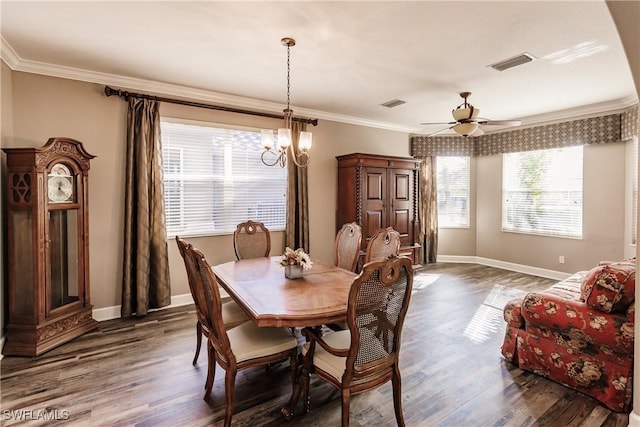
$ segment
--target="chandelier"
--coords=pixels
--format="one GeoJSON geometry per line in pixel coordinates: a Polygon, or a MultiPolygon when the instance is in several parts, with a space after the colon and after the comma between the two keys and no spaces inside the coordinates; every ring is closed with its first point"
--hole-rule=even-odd
{"type": "Polygon", "coordinates": [[[312,136],[311,132],[301,131],[299,137],[297,154],[292,142],[292,120],[293,112],[290,108],[290,48],[295,45],[295,39],[286,37],[281,39],[281,43],[287,47],[287,107],[283,110],[284,116],[284,128],[279,128],[275,137],[273,129],[265,129],[261,131],[261,138],[264,149],[261,156],[261,160],[265,165],[270,166],[280,165],[285,168],[288,157],[299,167],[306,167],[310,162],[309,152],[312,142],[312,136]]]}

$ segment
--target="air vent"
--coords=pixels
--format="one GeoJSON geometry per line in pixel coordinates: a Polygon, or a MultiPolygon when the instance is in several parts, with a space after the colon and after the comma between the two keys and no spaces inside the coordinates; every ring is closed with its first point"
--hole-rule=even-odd
{"type": "Polygon", "coordinates": [[[379,105],[389,108],[393,108],[406,103],[405,101],[398,99],[394,99],[389,101],[379,105]]]}
{"type": "Polygon", "coordinates": [[[532,55],[528,53],[524,53],[519,55],[500,62],[489,65],[492,68],[498,71],[504,71],[511,68],[531,62],[537,59],[532,55]]]}

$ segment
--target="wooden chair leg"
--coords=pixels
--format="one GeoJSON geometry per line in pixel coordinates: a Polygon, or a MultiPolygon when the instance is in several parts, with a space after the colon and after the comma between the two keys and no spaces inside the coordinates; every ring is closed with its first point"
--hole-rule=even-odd
{"type": "Polygon", "coordinates": [[[197,363],[198,358],[201,347],[202,337],[202,328],[201,324],[198,320],[196,325],[197,337],[197,344],[194,358],[192,364],[195,366],[197,363]]]}
{"type": "Polygon", "coordinates": [[[225,378],[225,395],[226,400],[225,417],[224,427],[230,427],[233,413],[233,407],[234,393],[236,372],[235,368],[229,367],[226,373],[225,378]]]}
{"type": "Polygon", "coordinates": [[[392,378],[393,395],[394,407],[395,415],[398,427],[404,427],[405,425],[402,408],[401,378],[399,368],[397,365],[394,368],[394,372],[392,378]]]}
{"type": "Polygon", "coordinates": [[[351,394],[350,389],[342,389],[341,395],[342,397],[342,427],[349,427],[350,403],[350,398],[351,394]]]}
{"type": "Polygon", "coordinates": [[[215,352],[213,347],[207,339],[208,366],[207,379],[205,385],[205,391],[204,400],[208,400],[211,393],[215,377],[216,359],[215,352]]]}

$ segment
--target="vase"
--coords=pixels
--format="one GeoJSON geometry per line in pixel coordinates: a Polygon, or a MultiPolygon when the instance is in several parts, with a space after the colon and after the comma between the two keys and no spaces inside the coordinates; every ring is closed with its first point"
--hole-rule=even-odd
{"type": "Polygon", "coordinates": [[[303,275],[303,270],[302,266],[298,265],[286,265],[285,268],[285,277],[290,279],[294,279],[301,278],[303,275]]]}

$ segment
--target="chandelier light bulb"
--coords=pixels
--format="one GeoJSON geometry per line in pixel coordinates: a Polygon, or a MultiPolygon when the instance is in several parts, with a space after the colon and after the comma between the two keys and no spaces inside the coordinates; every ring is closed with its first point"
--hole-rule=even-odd
{"type": "Polygon", "coordinates": [[[274,135],[273,130],[269,129],[265,129],[261,130],[261,141],[263,146],[265,150],[271,150],[272,147],[273,149],[274,143],[274,135]]]}
{"type": "Polygon", "coordinates": [[[300,134],[298,146],[301,151],[305,151],[306,152],[310,150],[312,143],[312,133],[307,131],[301,131],[300,134]]]}

